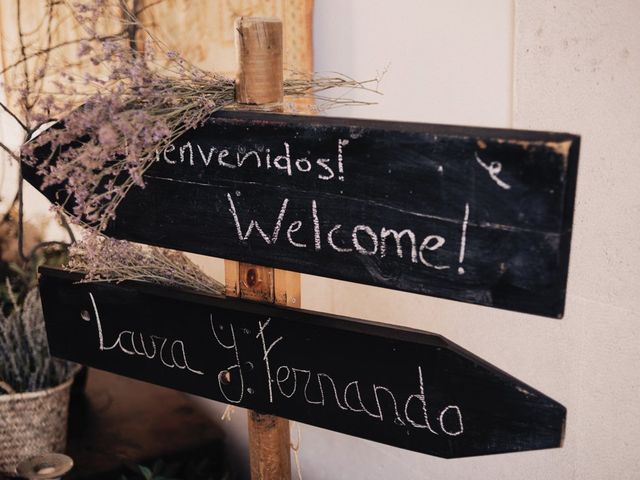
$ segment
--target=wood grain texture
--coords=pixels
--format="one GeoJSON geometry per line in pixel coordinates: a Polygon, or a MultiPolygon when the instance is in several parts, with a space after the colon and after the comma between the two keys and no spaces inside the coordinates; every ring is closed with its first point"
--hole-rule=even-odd
{"type": "Polygon", "coordinates": [[[237,70],[237,59],[234,47],[234,21],[240,17],[275,17],[281,19],[283,26],[284,41],[283,55],[286,74],[289,69],[310,74],[312,67],[312,20],[313,0],[226,0],[222,1],[200,0],[166,0],[158,4],[153,0],[143,0],[144,5],[154,5],[143,12],[141,18],[150,29],[167,43],[170,48],[183,52],[190,61],[207,70],[234,76],[237,70]]]}
{"type": "Polygon", "coordinates": [[[239,103],[264,106],[272,103],[281,104],[283,99],[283,60],[282,56],[283,44],[282,22],[276,18],[250,17],[242,17],[236,20],[235,26],[238,55],[238,70],[236,76],[236,99],[239,103]]]}
{"type": "MultiPolygon", "coordinates": [[[[285,77],[293,72],[311,73],[313,64],[312,45],[312,22],[313,0],[162,0],[138,0],[140,19],[147,29],[170,49],[178,52],[191,62],[206,70],[233,77],[237,69],[237,61],[234,46],[234,20],[242,16],[269,16],[283,19],[285,77]]],[[[93,74],[103,73],[100,66],[93,65],[88,57],[78,58],[78,40],[85,37],[86,33],[73,18],[66,2],[52,2],[48,0],[20,0],[20,23],[27,34],[28,53],[52,46],[56,47],[48,59],[44,56],[37,56],[28,62],[28,75],[32,84],[36,83],[37,73],[44,65],[49,65],[49,74],[62,71],[76,75],[81,80],[86,73],[93,74]],[[46,28],[49,21],[52,28],[46,28]]],[[[18,37],[18,0],[0,1],[0,65],[3,69],[15,63],[20,58],[20,45],[18,37]]],[[[99,23],[101,35],[114,34],[122,28],[116,17],[104,17],[99,23]]],[[[25,71],[21,68],[2,74],[5,85],[19,85],[25,71]]],[[[19,111],[23,98],[17,89],[12,90],[4,88],[8,104],[19,111]]],[[[78,99],[93,88],[78,81],[75,86],[79,94],[78,99]]],[[[52,76],[42,84],[43,91],[56,91],[51,82],[56,78],[52,76]]],[[[309,102],[295,100],[293,104],[304,104],[309,102]]],[[[119,0],[107,0],[115,5],[119,0]]]]}
{"type": "MultiPolygon", "coordinates": [[[[62,271],[41,269],[40,286],[50,347],[54,355],[106,370],[261,412],[252,418],[263,431],[264,453],[274,453],[272,440],[279,435],[274,415],[402,448],[447,458],[557,447],[561,445],[566,411],[562,405],[440,336],[419,331],[236,299],[219,299],[141,283],[107,284],[76,283],[78,277],[62,271]]],[[[259,462],[258,473],[272,471],[268,465],[259,462]]],[[[279,454],[269,458],[282,459],[279,454]]]]}
{"type": "MultiPolygon", "coordinates": [[[[14,65],[22,58],[19,24],[23,33],[24,52],[29,61],[6,71],[2,75],[4,93],[8,101],[8,105],[24,119],[24,105],[33,101],[42,92],[55,92],[60,90],[53,83],[62,71],[77,78],[74,88],[78,95],[75,99],[66,95],[64,101],[72,101],[81,102],[94,87],[82,81],[85,74],[99,75],[104,73],[104,69],[99,65],[92,64],[89,56],[78,57],[79,40],[87,37],[87,33],[73,17],[71,9],[63,2],[54,2],[46,0],[7,0],[0,2],[0,66],[3,71],[14,65]],[[25,87],[32,94],[27,99],[22,92],[25,87]],[[36,53],[51,49],[50,53],[45,56],[36,53]],[[41,72],[48,74],[43,78],[41,72]]],[[[122,29],[116,18],[105,17],[100,19],[97,25],[101,35],[114,35],[122,29]]]]}
{"type": "Polygon", "coordinates": [[[273,415],[260,413],[254,410],[248,410],[249,448],[251,478],[257,480],[285,480],[291,478],[291,464],[289,451],[290,437],[289,420],[273,415]]]}
{"type": "MultiPolygon", "coordinates": [[[[252,17],[239,17],[235,23],[235,36],[238,65],[235,85],[237,102],[249,106],[259,106],[263,109],[273,111],[281,111],[283,98],[283,40],[282,23],[278,18],[252,17]]],[[[285,419],[251,410],[248,415],[250,472],[252,480],[286,480],[291,478],[290,443],[289,423],[285,419]]],[[[275,273],[273,268],[240,262],[237,268],[239,276],[238,285],[239,296],[244,299],[271,303],[275,302],[275,273]]],[[[286,283],[278,289],[286,291],[286,283]]]]}

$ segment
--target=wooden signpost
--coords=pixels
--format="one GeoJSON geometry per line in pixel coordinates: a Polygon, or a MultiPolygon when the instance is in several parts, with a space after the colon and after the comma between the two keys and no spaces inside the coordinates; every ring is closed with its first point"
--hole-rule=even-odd
{"type": "MultiPolygon", "coordinates": [[[[52,353],[60,357],[251,409],[250,424],[252,477],[257,478],[289,478],[288,418],[411,450],[448,458],[556,447],[561,445],[566,412],[562,405],[437,335],[291,309],[300,305],[299,274],[274,267],[539,315],[562,317],[564,308],[580,137],[567,134],[311,117],[238,111],[219,113],[160,152],[145,176],[146,189],[131,189],[106,232],[113,237],[226,258],[227,295],[246,299],[216,299],[143,284],[76,284],[71,274],[46,269],[41,272],[40,288],[52,353]],[[279,306],[245,301],[276,302],[279,306]]],[[[276,103],[282,98],[278,23],[248,20],[239,24],[241,70],[238,80],[238,101],[253,104],[276,103]]],[[[24,165],[24,177],[37,187],[42,183],[34,169],[24,165]]],[[[43,190],[49,200],[61,201],[58,187],[43,190]]]]}
{"type": "MultiPolygon", "coordinates": [[[[239,63],[236,81],[236,101],[243,106],[260,105],[264,110],[281,111],[283,98],[283,40],[282,23],[277,19],[251,18],[239,18],[236,22],[236,45],[239,63]]],[[[250,409],[247,416],[248,424],[250,470],[252,479],[289,479],[291,474],[290,441],[290,428],[287,419],[250,409]]],[[[258,301],[300,307],[300,273],[278,270],[264,266],[225,260],[225,280],[227,296],[243,298],[258,301]]]]}

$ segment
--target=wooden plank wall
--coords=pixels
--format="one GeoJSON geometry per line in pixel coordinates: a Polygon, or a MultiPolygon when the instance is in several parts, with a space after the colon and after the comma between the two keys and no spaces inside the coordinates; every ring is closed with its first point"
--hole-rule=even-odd
{"type": "MultiPolygon", "coordinates": [[[[235,73],[236,65],[233,23],[238,16],[274,16],[282,19],[284,28],[284,63],[287,70],[310,74],[312,70],[312,22],[313,0],[228,0],[222,1],[191,0],[138,0],[141,21],[170,48],[179,52],[186,58],[201,68],[231,76],[235,73]]],[[[47,45],[47,23],[49,8],[47,0],[2,0],[0,4],[0,64],[3,69],[12,64],[20,57],[20,44],[18,40],[18,15],[24,31],[30,34],[25,38],[34,51],[47,45]]],[[[84,34],[63,2],[51,10],[51,46],[79,38],[84,34]]],[[[49,64],[66,64],[65,70],[81,77],[86,72],[94,73],[99,67],[93,66],[88,58],[80,62],[77,57],[78,45],[72,43],[55,50],[49,64]]],[[[114,33],[120,28],[115,18],[106,18],[100,23],[105,32],[114,33]]],[[[29,62],[31,77],[43,66],[43,57],[38,57],[29,62]]],[[[8,85],[15,84],[15,72],[6,72],[1,79],[8,85]]],[[[6,91],[11,104],[15,105],[20,96],[18,92],[6,91]]]]}

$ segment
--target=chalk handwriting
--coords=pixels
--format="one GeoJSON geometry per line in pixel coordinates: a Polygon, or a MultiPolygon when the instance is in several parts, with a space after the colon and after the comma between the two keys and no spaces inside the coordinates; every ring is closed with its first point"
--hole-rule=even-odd
{"type": "Polygon", "coordinates": [[[460,244],[459,256],[458,260],[460,265],[458,268],[458,274],[464,274],[465,270],[462,264],[464,261],[466,246],[466,239],[467,231],[469,216],[469,205],[467,202],[465,205],[465,212],[462,227],[462,232],[460,244]]]}
{"type": "MultiPolygon", "coordinates": [[[[260,354],[266,374],[265,379],[269,403],[274,404],[284,400],[291,401],[297,400],[321,408],[335,407],[346,413],[363,414],[382,422],[388,420],[398,426],[425,429],[435,435],[459,436],[464,430],[462,411],[458,405],[448,405],[438,412],[428,405],[421,366],[417,366],[417,386],[418,392],[410,395],[404,399],[399,397],[390,386],[374,384],[362,389],[360,380],[350,380],[343,385],[337,382],[330,373],[315,371],[311,369],[285,364],[274,366],[272,355],[286,340],[283,335],[268,336],[268,328],[271,322],[271,317],[263,321],[258,321],[258,334],[254,337],[260,341],[260,354]]],[[[235,348],[237,353],[237,346],[234,338],[231,344],[218,343],[226,349],[235,348]]],[[[233,325],[229,324],[229,327],[233,333],[233,325]]],[[[239,357],[235,357],[239,366],[239,357]]]]}
{"type": "MultiPolygon", "coordinates": [[[[365,256],[378,256],[383,259],[394,255],[400,258],[405,258],[412,263],[436,270],[450,269],[449,265],[439,263],[436,259],[439,252],[446,242],[445,238],[436,234],[425,235],[420,241],[414,232],[408,228],[398,231],[385,226],[379,227],[363,224],[359,224],[349,228],[343,228],[343,224],[337,223],[325,231],[320,222],[320,210],[317,200],[311,200],[311,222],[313,241],[313,249],[318,252],[328,248],[339,253],[353,252],[365,256]]],[[[307,243],[300,241],[305,224],[304,219],[286,220],[290,198],[284,198],[279,211],[273,222],[273,227],[270,234],[265,222],[260,223],[256,218],[250,219],[248,225],[243,229],[236,202],[230,193],[226,193],[229,209],[238,239],[242,243],[249,241],[253,236],[271,246],[276,245],[280,238],[280,232],[285,224],[286,238],[282,241],[294,248],[310,248],[307,243]],[[301,233],[295,240],[294,234],[301,233]]],[[[466,243],[466,227],[470,207],[466,204],[460,263],[464,260],[464,247],[466,243]]],[[[295,208],[296,215],[300,213],[300,208],[295,208]]]]}
{"type": "MultiPolygon", "coordinates": [[[[318,199],[310,200],[310,218],[289,218],[294,215],[299,216],[300,206],[291,207],[291,198],[283,198],[273,220],[251,218],[244,222],[240,221],[239,202],[226,193],[229,209],[239,242],[246,243],[257,240],[271,246],[279,245],[296,249],[312,249],[317,252],[328,250],[344,254],[348,253],[392,261],[395,257],[431,270],[441,271],[452,269],[462,276],[466,273],[464,265],[470,204],[466,203],[460,239],[446,239],[435,232],[419,237],[418,232],[409,226],[399,229],[362,223],[355,225],[344,225],[338,221],[327,226],[320,220],[321,214],[318,199]],[[455,254],[447,244],[447,240],[459,241],[457,269],[455,269],[455,254]]],[[[267,148],[263,145],[205,145],[190,141],[168,145],[165,149],[156,153],[156,160],[172,165],[196,166],[229,169],[246,169],[279,172],[287,177],[299,175],[312,175],[322,181],[345,181],[345,166],[350,140],[337,138],[334,155],[329,158],[315,158],[310,151],[297,151],[292,140],[282,140],[279,148],[267,148]]],[[[476,151],[475,159],[499,187],[508,190],[512,187],[499,177],[503,165],[498,161],[484,162],[476,151]]],[[[444,171],[441,164],[437,170],[441,175],[444,171]]]]}
{"type": "Polygon", "coordinates": [[[188,362],[185,346],[182,340],[171,340],[166,337],[155,335],[146,335],[140,332],[137,333],[131,330],[123,330],[114,335],[115,339],[111,345],[105,341],[104,329],[96,301],[92,293],[89,293],[94,313],[98,337],[98,347],[100,351],[118,351],[126,355],[145,357],[150,360],[157,360],[166,368],[185,370],[190,373],[198,375],[204,375],[203,371],[192,368],[188,362]]]}
{"type": "MultiPolygon", "coordinates": [[[[236,404],[242,402],[244,394],[244,376],[239,354],[238,345],[236,338],[234,327],[230,322],[228,326],[230,333],[231,343],[223,343],[216,331],[212,315],[210,315],[210,324],[211,330],[216,341],[219,345],[225,349],[233,351],[235,363],[218,372],[217,380],[221,393],[228,402],[236,404]],[[231,387],[235,387],[235,378],[239,378],[239,388],[235,389],[240,391],[236,398],[230,397],[227,391],[231,387]],[[227,384],[225,378],[224,374],[229,372],[229,379],[227,384]]],[[[221,325],[217,326],[221,331],[225,328],[221,325]]]]}
{"type": "Polygon", "coordinates": [[[296,154],[290,141],[282,141],[282,151],[275,152],[270,149],[260,145],[254,145],[254,149],[249,149],[244,145],[229,146],[213,145],[202,145],[198,143],[188,141],[178,145],[170,143],[163,151],[156,151],[156,161],[163,161],[170,165],[182,165],[195,166],[201,164],[209,168],[218,167],[228,169],[256,169],[264,171],[280,172],[288,177],[296,175],[311,175],[320,180],[325,181],[337,180],[341,182],[345,182],[345,147],[349,144],[349,140],[343,139],[338,139],[334,157],[328,158],[311,158],[311,152],[307,152],[303,155],[296,154]]]}
{"type": "Polygon", "coordinates": [[[493,161],[488,164],[483,161],[478,155],[476,151],[474,154],[477,162],[480,165],[488,172],[491,179],[499,186],[504,189],[508,190],[512,187],[497,176],[502,171],[502,166],[501,162],[497,161],[493,161]]]}
{"type": "Polygon", "coordinates": [[[269,360],[268,356],[270,352],[277,343],[283,339],[283,336],[279,337],[274,341],[270,343],[267,349],[264,333],[264,329],[268,326],[271,320],[272,319],[268,318],[265,323],[259,322],[259,331],[255,338],[260,338],[263,352],[263,361],[265,362],[267,375],[267,383],[269,394],[269,398],[270,402],[273,402],[273,397],[271,371],[269,367],[269,360]]]}
{"type": "MultiPolygon", "coordinates": [[[[232,404],[243,404],[246,393],[253,395],[257,389],[264,388],[269,404],[275,405],[284,402],[301,402],[316,408],[333,409],[344,414],[365,416],[379,422],[387,422],[399,427],[423,430],[435,435],[458,436],[464,432],[463,414],[459,405],[444,403],[444,409],[431,405],[426,393],[422,365],[412,367],[417,374],[404,374],[399,370],[395,376],[394,383],[401,379],[415,385],[413,394],[399,394],[395,386],[351,377],[343,372],[332,372],[289,363],[283,355],[286,336],[270,333],[271,317],[257,321],[257,334],[249,336],[252,328],[238,327],[228,320],[218,321],[209,313],[208,322],[215,350],[207,349],[213,360],[220,363],[217,373],[217,383],[220,393],[225,401],[232,404]],[[265,373],[261,376],[246,377],[244,369],[252,370],[259,369],[265,373]],[[246,378],[264,378],[264,385],[251,384],[246,378]],[[230,361],[215,351],[220,348],[231,355],[230,361]],[[241,343],[238,333],[245,339],[241,343]],[[260,365],[254,365],[256,358],[260,365]]],[[[192,367],[189,363],[187,349],[183,341],[152,334],[137,333],[132,330],[108,331],[108,321],[102,318],[94,295],[89,292],[96,328],[99,352],[115,352],[130,358],[140,358],[155,361],[164,368],[182,370],[201,377],[205,373],[192,367]]]]}

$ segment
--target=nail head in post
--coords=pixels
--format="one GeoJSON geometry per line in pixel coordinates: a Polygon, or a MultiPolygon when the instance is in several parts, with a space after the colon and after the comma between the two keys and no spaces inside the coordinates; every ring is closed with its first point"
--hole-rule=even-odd
{"type": "Polygon", "coordinates": [[[67,473],[73,468],[74,462],[69,456],[63,454],[53,453],[48,453],[32,457],[20,463],[17,468],[17,472],[20,477],[31,480],[47,480],[58,479],[67,473]]]}
{"type": "Polygon", "coordinates": [[[246,282],[249,287],[254,287],[258,281],[258,276],[257,272],[255,268],[251,268],[247,270],[246,278],[246,282]]]}

